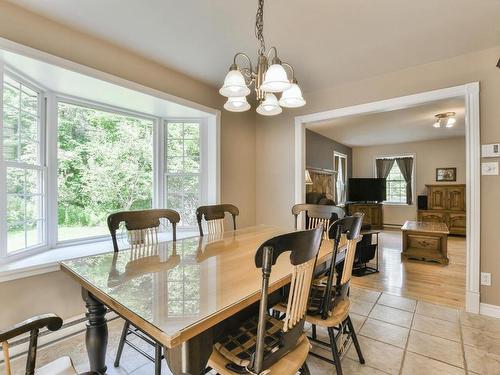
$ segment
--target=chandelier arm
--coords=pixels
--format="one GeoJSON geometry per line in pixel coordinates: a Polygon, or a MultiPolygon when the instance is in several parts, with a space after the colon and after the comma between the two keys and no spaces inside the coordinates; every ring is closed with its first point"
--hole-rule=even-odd
{"type": "Polygon", "coordinates": [[[267,59],[273,63],[277,60],[281,63],[281,61],[279,61],[278,55],[277,48],[273,46],[274,47],[271,47],[267,53],[267,59]],[[274,58],[272,61],[270,58],[271,51],[272,52],[274,52],[274,58]]]}
{"type": "Polygon", "coordinates": [[[233,61],[233,64],[237,66],[236,61],[239,56],[241,56],[243,57],[248,61],[249,67],[250,72],[253,72],[253,67],[252,62],[249,56],[246,54],[242,52],[238,52],[240,53],[235,54],[233,61]]]}
{"type": "Polygon", "coordinates": [[[284,66],[288,67],[291,72],[292,77],[291,81],[295,83],[296,82],[294,69],[292,65],[286,62],[282,62],[282,66],[284,66]]]}

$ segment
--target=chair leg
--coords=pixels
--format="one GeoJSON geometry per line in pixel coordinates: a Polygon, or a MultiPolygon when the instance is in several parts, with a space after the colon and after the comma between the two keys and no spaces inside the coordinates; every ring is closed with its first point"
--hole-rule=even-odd
{"type": "Polygon", "coordinates": [[[114,367],[119,367],[120,360],[124,346],[127,334],[129,329],[130,324],[127,320],[123,327],[123,328],[119,343],[116,356],[114,363],[114,367]]]}
{"type": "Polygon", "coordinates": [[[161,373],[161,369],[162,351],[162,347],[160,344],[156,343],[155,346],[155,375],[160,375],[161,373]]]}
{"type": "Polygon", "coordinates": [[[309,368],[307,364],[307,362],[304,362],[300,370],[300,374],[303,375],[311,375],[309,368]]]}
{"type": "Polygon", "coordinates": [[[312,337],[315,341],[317,338],[316,326],[314,323],[312,326],[312,337]]]}
{"type": "Polygon", "coordinates": [[[362,353],[353,324],[349,316],[347,318],[347,322],[352,339],[356,349],[358,355],[359,361],[361,364],[365,364],[365,360],[362,353]]]}
{"type": "Polygon", "coordinates": [[[335,364],[336,372],[337,375],[341,375],[343,374],[341,364],[340,356],[336,342],[335,338],[335,334],[333,328],[328,328],[328,332],[329,334],[332,353],[335,364]]]}

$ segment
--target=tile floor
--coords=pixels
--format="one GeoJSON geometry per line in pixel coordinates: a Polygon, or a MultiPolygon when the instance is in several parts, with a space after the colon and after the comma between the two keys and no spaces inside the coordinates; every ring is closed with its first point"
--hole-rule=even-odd
{"type": "MultiPolygon", "coordinates": [[[[500,319],[496,319],[463,312],[456,309],[369,290],[353,287],[351,295],[352,301],[352,317],[366,361],[365,365],[359,364],[353,345],[342,359],[344,375],[357,374],[445,375],[450,374],[471,374],[494,375],[500,374],[500,319]]],[[[125,348],[120,367],[115,369],[112,365],[123,321],[117,319],[109,323],[108,374],[117,375],[146,375],[153,374],[153,364],[129,348],[125,348]]],[[[83,332],[39,350],[38,366],[62,355],[71,355],[78,370],[82,372],[86,370],[87,363],[83,332]]],[[[312,374],[335,374],[333,366],[310,355],[308,362],[312,374]]],[[[24,357],[13,360],[14,374],[23,374],[24,357]]],[[[316,346],[312,349],[324,355],[329,355],[328,351],[316,346]]],[[[318,337],[326,339],[327,333],[318,327],[318,337]]],[[[163,374],[170,374],[165,364],[163,374]]],[[[0,365],[0,375],[4,368],[0,365]]]]}

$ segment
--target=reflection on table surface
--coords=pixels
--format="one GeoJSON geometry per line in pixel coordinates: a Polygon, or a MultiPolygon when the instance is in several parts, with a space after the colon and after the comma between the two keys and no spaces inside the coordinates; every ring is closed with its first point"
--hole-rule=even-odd
{"type": "MultiPolygon", "coordinates": [[[[254,266],[254,255],[259,245],[269,238],[291,231],[283,228],[267,226],[257,226],[226,232],[221,235],[188,238],[172,242],[162,242],[155,246],[143,247],[138,246],[115,253],[108,253],[62,262],[61,267],[75,278],[116,302],[118,307],[123,307],[155,326],[168,336],[175,336],[184,329],[260,291],[261,271],[254,266]]],[[[289,276],[291,271],[288,258],[282,255],[273,269],[271,277],[271,283],[289,276]]]]}

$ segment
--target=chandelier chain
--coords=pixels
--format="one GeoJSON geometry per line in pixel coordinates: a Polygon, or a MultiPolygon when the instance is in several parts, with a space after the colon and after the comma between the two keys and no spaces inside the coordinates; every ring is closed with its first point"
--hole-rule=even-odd
{"type": "Polygon", "coordinates": [[[264,24],[263,15],[264,17],[264,0],[258,0],[258,9],[256,14],[255,33],[256,38],[259,40],[260,44],[258,52],[259,54],[260,55],[265,53],[265,42],[263,34],[264,24]]]}

